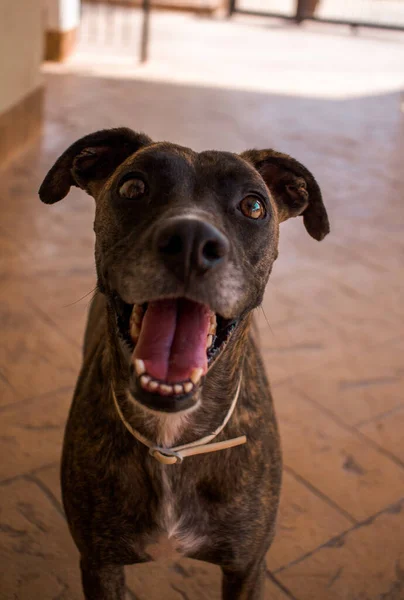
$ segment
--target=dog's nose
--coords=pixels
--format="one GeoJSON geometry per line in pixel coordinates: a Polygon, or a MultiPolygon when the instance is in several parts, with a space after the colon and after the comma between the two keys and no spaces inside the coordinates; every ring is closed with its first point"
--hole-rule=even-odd
{"type": "Polygon", "coordinates": [[[210,271],[223,262],[229,251],[229,241],[220,231],[213,226],[199,219],[179,218],[171,219],[160,226],[155,235],[155,247],[165,264],[177,277],[183,281],[192,274],[202,275],[210,271]]]}

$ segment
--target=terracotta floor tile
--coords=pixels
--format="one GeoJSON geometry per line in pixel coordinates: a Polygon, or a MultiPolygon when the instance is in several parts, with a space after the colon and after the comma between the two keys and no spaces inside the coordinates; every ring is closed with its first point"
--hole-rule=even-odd
{"type": "MultiPolygon", "coordinates": [[[[342,272],[339,277],[333,276],[326,267],[321,271],[319,263],[316,269],[299,269],[298,273],[290,277],[282,277],[281,282],[273,282],[282,292],[290,298],[299,298],[306,315],[317,317],[319,321],[319,328],[324,327],[324,321],[330,337],[330,345],[334,343],[333,337],[337,335],[341,343],[357,349],[374,346],[390,339],[397,335],[396,319],[399,313],[390,311],[385,303],[390,293],[394,294],[399,306],[399,296],[404,293],[395,281],[398,275],[391,276],[389,280],[383,280],[379,274],[373,274],[373,278],[380,282],[380,288],[377,294],[366,294],[359,276],[354,286],[350,283],[342,272]]],[[[333,257],[329,257],[330,265],[333,257]]]]}
{"type": "Polygon", "coordinates": [[[382,600],[401,600],[404,596],[404,520],[403,516],[404,500],[400,501],[378,517],[349,532],[334,543],[322,548],[311,556],[277,575],[299,600],[382,600]]]}
{"type": "Polygon", "coordinates": [[[21,600],[31,600],[37,597],[43,600],[53,600],[57,597],[63,600],[82,600],[77,563],[77,553],[63,517],[48,498],[35,483],[27,480],[19,480],[0,487],[1,520],[0,537],[1,569],[1,583],[0,600],[16,599],[21,600]]]}
{"type": "Polygon", "coordinates": [[[339,238],[341,243],[349,250],[354,250],[356,254],[360,254],[364,261],[369,261],[373,265],[378,265],[385,273],[396,274],[397,270],[401,270],[404,258],[404,242],[398,230],[394,233],[391,229],[387,231],[380,227],[363,224],[359,226],[342,217],[339,220],[339,238]],[[376,245],[379,251],[375,250],[376,245]]]}
{"type": "Polygon", "coordinates": [[[58,459],[54,464],[37,469],[34,476],[36,480],[38,480],[43,483],[59,504],[62,510],[62,503],[60,483],[60,462],[58,459]]]}
{"type": "Polygon", "coordinates": [[[36,280],[30,277],[18,282],[20,291],[44,318],[48,319],[54,323],[60,334],[68,340],[81,351],[86,320],[95,286],[95,275],[92,270],[88,272],[68,273],[61,272],[50,275],[45,275],[36,280]]]}
{"type": "Polygon", "coordinates": [[[23,252],[16,239],[11,238],[5,229],[0,228],[0,284],[3,285],[3,280],[9,273],[13,274],[17,273],[21,270],[23,263],[23,252]]]}
{"type": "MultiPolygon", "coordinates": [[[[376,346],[386,343],[397,335],[397,327],[395,318],[391,313],[383,311],[357,291],[345,285],[344,280],[337,287],[325,274],[306,271],[281,282],[269,283],[263,306],[270,328],[263,315],[259,314],[261,341],[268,370],[274,383],[310,371],[315,374],[314,369],[328,362],[338,361],[352,363],[347,357],[353,356],[353,360],[366,363],[369,351],[376,346]],[[276,302],[272,301],[274,288],[279,297],[276,302]]],[[[383,348],[380,353],[389,351],[383,348]]]]}
{"type": "Polygon", "coordinates": [[[284,470],[280,508],[279,512],[276,537],[267,557],[268,568],[273,571],[283,567],[313,550],[333,537],[343,532],[351,527],[352,522],[322,499],[317,496],[288,472],[284,470]]]}
{"type": "Polygon", "coordinates": [[[343,356],[344,348],[344,339],[336,330],[332,328],[324,317],[318,316],[304,315],[279,326],[275,325],[271,326],[272,332],[266,332],[265,338],[261,333],[261,346],[264,359],[270,378],[273,383],[291,378],[296,379],[303,373],[319,367],[330,360],[338,360],[343,356]]]}
{"type": "Polygon", "coordinates": [[[15,402],[18,402],[21,398],[17,391],[13,387],[12,383],[8,381],[2,369],[0,369],[0,405],[2,404],[6,406],[15,402]]]}
{"type": "Polygon", "coordinates": [[[403,361],[404,349],[404,340],[400,339],[382,344],[375,348],[365,349],[361,352],[355,352],[349,347],[342,358],[338,361],[325,364],[322,369],[313,369],[302,374],[295,378],[293,383],[294,387],[309,398],[335,413],[341,420],[350,425],[354,425],[371,420],[403,403],[404,365],[403,361]]]}
{"type": "Polygon", "coordinates": [[[401,497],[404,484],[404,470],[370,446],[358,436],[334,421],[288,386],[284,385],[276,388],[276,406],[279,419],[285,464],[296,472],[349,515],[358,520],[366,519],[401,497]]]}
{"type": "MultiPolygon", "coordinates": [[[[21,185],[18,181],[19,177],[15,175],[16,182],[14,186],[12,181],[0,182],[0,194],[10,198],[10,202],[2,208],[2,229],[13,233],[13,238],[18,241],[20,253],[20,271],[14,269],[14,275],[18,277],[40,273],[68,273],[71,269],[93,271],[94,258],[93,260],[94,238],[92,228],[94,209],[93,200],[75,188],[71,192],[67,201],[51,206],[42,204],[37,194],[37,187],[32,180],[21,189],[21,185]],[[20,219],[21,211],[24,211],[24,218],[20,219]]],[[[52,161],[53,157],[48,159],[48,165],[52,161]]],[[[42,171],[47,167],[42,167],[42,171]]]]}
{"type": "MultiPolygon", "coordinates": [[[[45,320],[35,310],[34,305],[28,305],[19,294],[12,296],[5,293],[0,297],[0,317],[2,324],[2,335],[0,341],[0,358],[1,372],[10,387],[15,391],[19,398],[27,398],[40,395],[64,386],[72,386],[78,373],[80,350],[67,342],[64,336],[50,323],[45,320]]],[[[10,399],[9,394],[4,398],[0,398],[0,404],[6,405],[10,399]]]]}
{"type": "MultiPolygon", "coordinates": [[[[130,567],[126,569],[128,587],[133,591],[139,600],[183,600],[220,600],[221,578],[220,569],[216,566],[187,559],[181,559],[169,565],[158,562],[130,567]]],[[[287,600],[288,596],[271,580],[267,579],[265,585],[264,600],[287,600]]]]}
{"type": "Polygon", "coordinates": [[[73,386],[63,390],[49,393],[24,404],[19,404],[9,407],[2,412],[0,423],[0,455],[7,458],[0,462],[0,481],[21,474],[27,473],[44,465],[60,459],[64,427],[73,392],[73,386]]]}
{"type": "Polygon", "coordinates": [[[397,409],[392,411],[384,416],[373,421],[366,423],[359,427],[360,431],[364,433],[368,437],[395,456],[404,464],[404,445],[403,441],[404,433],[404,404],[397,409]]]}

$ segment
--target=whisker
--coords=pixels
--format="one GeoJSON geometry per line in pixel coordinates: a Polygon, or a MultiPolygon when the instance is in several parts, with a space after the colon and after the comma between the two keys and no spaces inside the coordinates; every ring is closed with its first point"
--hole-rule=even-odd
{"type": "MultiPolygon", "coordinates": [[[[89,308],[91,303],[93,299],[95,294],[93,296],[86,305],[86,311],[89,308]]],[[[93,292],[96,292],[98,288],[96,288],[98,287],[94,288],[95,289],[91,291],[93,292]]]]}
{"type": "Polygon", "coordinates": [[[82,297],[75,301],[66,305],[62,306],[62,308],[65,308],[70,307],[78,303],[88,296],[96,291],[97,287],[97,286],[91,290],[84,295],[82,297]]]}
{"type": "Polygon", "coordinates": [[[266,321],[269,328],[273,336],[275,337],[274,331],[273,330],[270,324],[266,314],[264,310],[262,303],[259,307],[261,309],[266,321]]]}

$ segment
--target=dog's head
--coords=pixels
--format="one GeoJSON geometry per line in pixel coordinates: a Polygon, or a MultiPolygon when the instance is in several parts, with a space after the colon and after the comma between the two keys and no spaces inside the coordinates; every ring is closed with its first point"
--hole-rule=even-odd
{"type": "Polygon", "coordinates": [[[123,128],[97,132],[78,140],[58,159],[46,177],[39,191],[42,201],[51,205],[65,197],[71,186],[79,186],[95,198],[96,265],[99,289],[104,293],[115,316],[118,336],[132,365],[131,391],[136,400],[152,409],[170,412],[184,410],[194,406],[203,377],[250,311],[261,303],[268,278],[277,255],[279,222],[301,215],[308,234],[321,241],[329,231],[329,224],[319,188],[312,174],[293,158],[272,150],[249,150],[240,155],[211,151],[199,153],[170,143],[154,143],[145,135],[123,128]]]}

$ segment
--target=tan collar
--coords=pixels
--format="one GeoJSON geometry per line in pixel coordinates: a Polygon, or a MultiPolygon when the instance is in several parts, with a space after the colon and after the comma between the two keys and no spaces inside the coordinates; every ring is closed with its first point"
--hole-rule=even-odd
{"type": "Polygon", "coordinates": [[[126,428],[136,439],[147,447],[150,455],[163,464],[170,464],[181,463],[185,457],[217,451],[247,443],[247,439],[245,435],[235,438],[214,443],[210,443],[224,428],[233,414],[240,393],[242,377],[240,380],[234,398],[223,422],[213,433],[193,442],[186,444],[170,448],[164,448],[156,446],[136,430],[128,423],[123,415],[118,403],[114,390],[111,385],[111,389],[115,407],[122,422],[126,428]]]}

